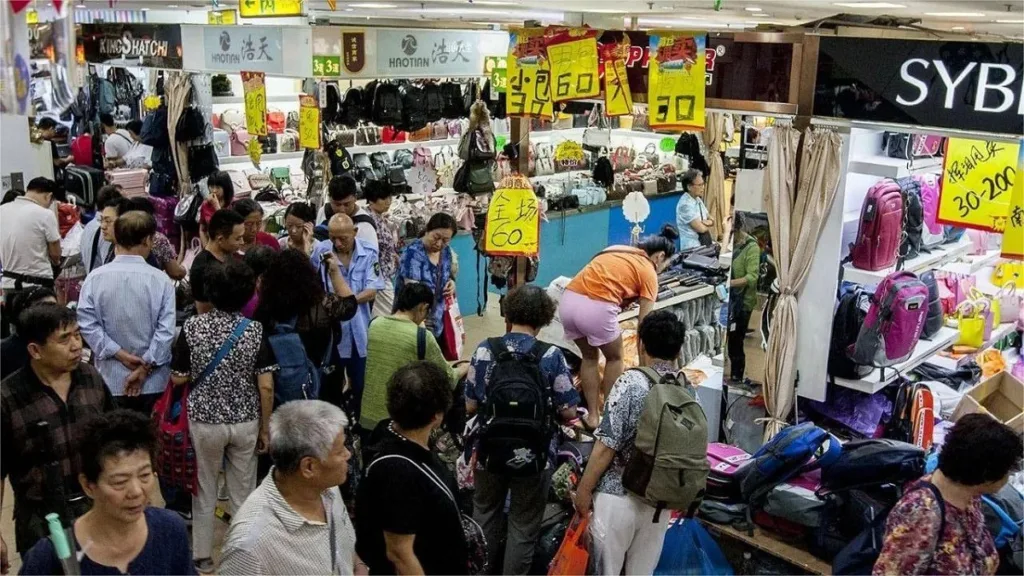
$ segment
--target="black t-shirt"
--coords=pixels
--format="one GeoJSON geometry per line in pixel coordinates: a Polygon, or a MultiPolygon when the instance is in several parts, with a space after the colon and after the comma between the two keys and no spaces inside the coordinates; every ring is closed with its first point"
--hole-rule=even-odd
{"type": "Polygon", "coordinates": [[[214,254],[204,248],[194,259],[189,272],[189,284],[191,288],[193,299],[198,302],[209,302],[209,298],[206,293],[204,282],[206,271],[212,265],[221,263],[214,254]]]}
{"type": "Polygon", "coordinates": [[[455,483],[441,462],[426,449],[391,432],[388,427],[389,421],[379,423],[370,440],[376,453],[365,478],[360,484],[356,502],[356,550],[362,560],[367,563],[371,574],[396,574],[394,565],[387,559],[384,532],[415,535],[414,552],[426,574],[467,574],[467,548],[461,522],[461,515],[451,495],[457,494],[455,483]]]}

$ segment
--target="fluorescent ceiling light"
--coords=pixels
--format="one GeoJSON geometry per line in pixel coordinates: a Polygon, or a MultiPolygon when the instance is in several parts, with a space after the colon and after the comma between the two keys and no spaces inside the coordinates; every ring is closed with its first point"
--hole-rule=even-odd
{"type": "Polygon", "coordinates": [[[628,13],[632,11],[628,9],[602,8],[589,8],[585,11],[588,13],[616,14],[628,13]]]}
{"type": "Polygon", "coordinates": [[[955,26],[950,29],[953,31],[960,31],[965,30],[965,27],[961,26],[955,26]]]}
{"type": "Polygon", "coordinates": [[[556,20],[563,20],[564,14],[560,12],[542,12],[511,10],[489,9],[457,8],[410,8],[402,11],[413,13],[461,16],[502,16],[520,18],[528,18],[556,20]]]}
{"type": "Polygon", "coordinates": [[[960,17],[964,18],[977,17],[984,17],[986,13],[972,12],[935,12],[931,13],[925,13],[926,16],[939,17],[946,17],[955,18],[960,17]]]}
{"type": "Polygon", "coordinates": [[[761,12],[762,8],[754,6],[749,6],[751,7],[746,7],[745,10],[751,12],[761,12]]]}
{"type": "Polygon", "coordinates": [[[517,3],[508,1],[486,0],[473,0],[470,2],[474,5],[495,6],[513,6],[517,3]]]}
{"type": "Polygon", "coordinates": [[[377,9],[388,9],[397,8],[397,5],[393,4],[379,3],[375,3],[372,2],[368,3],[357,3],[349,4],[350,7],[354,8],[377,9]]]}
{"type": "Polygon", "coordinates": [[[1024,24],[1024,18],[1020,18],[1022,19],[1011,20],[1007,19],[1000,19],[995,21],[996,23],[1005,24],[1024,24]]]}
{"type": "Polygon", "coordinates": [[[852,8],[873,9],[891,9],[906,8],[906,6],[901,4],[886,2],[870,2],[867,1],[863,2],[838,2],[833,4],[836,6],[852,8]]]}
{"type": "Polygon", "coordinates": [[[702,19],[696,18],[688,18],[684,20],[662,19],[656,19],[640,18],[637,23],[642,26],[656,26],[676,27],[711,28],[729,28],[728,24],[713,22],[707,22],[702,19]]]}

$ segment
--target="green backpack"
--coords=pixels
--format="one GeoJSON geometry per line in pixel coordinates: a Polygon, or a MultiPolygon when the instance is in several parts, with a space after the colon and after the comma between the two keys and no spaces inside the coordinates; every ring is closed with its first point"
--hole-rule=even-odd
{"type": "Polygon", "coordinates": [[[709,468],[707,460],[707,423],[704,411],[686,385],[685,376],[681,383],[675,374],[660,375],[650,367],[636,368],[645,375],[652,384],[645,401],[638,425],[634,452],[623,470],[622,483],[627,490],[656,505],[655,522],[662,509],[679,510],[692,518],[704,496],[709,468]]]}

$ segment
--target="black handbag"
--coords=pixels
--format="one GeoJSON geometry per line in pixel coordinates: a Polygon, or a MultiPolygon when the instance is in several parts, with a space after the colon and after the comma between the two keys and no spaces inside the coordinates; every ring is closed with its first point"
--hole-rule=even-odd
{"type": "Polygon", "coordinates": [[[205,134],[205,120],[200,110],[192,105],[184,109],[176,124],[176,131],[175,138],[177,142],[186,142],[200,138],[205,134]]]}
{"type": "Polygon", "coordinates": [[[219,161],[216,152],[216,147],[212,144],[190,146],[188,150],[189,175],[193,182],[197,182],[217,172],[219,168],[219,161]]]}

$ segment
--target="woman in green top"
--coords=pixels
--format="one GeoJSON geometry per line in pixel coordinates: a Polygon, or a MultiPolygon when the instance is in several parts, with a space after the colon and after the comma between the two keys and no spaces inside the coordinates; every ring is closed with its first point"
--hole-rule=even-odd
{"type": "Polygon", "coordinates": [[[395,311],[391,316],[378,316],[370,322],[368,333],[365,383],[363,391],[360,424],[364,429],[373,430],[379,421],[389,418],[386,403],[387,383],[398,369],[417,360],[424,360],[443,368],[449,376],[453,391],[459,379],[465,375],[468,365],[464,364],[454,370],[445,359],[433,334],[421,325],[431,313],[431,308],[434,303],[434,294],[429,286],[416,282],[409,282],[399,287],[394,303],[395,311]]]}
{"type": "Polygon", "coordinates": [[[757,283],[759,272],[761,251],[757,240],[745,231],[743,214],[736,212],[733,221],[733,256],[731,270],[729,305],[731,321],[728,331],[727,345],[731,368],[731,380],[738,382],[743,382],[745,370],[745,360],[744,341],[750,318],[757,302],[757,283]]]}

